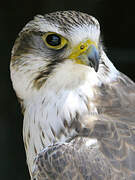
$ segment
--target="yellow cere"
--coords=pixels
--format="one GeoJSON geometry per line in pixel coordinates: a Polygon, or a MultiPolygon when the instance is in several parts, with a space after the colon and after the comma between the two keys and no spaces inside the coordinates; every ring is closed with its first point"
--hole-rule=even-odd
{"type": "Polygon", "coordinates": [[[88,49],[90,46],[91,45],[95,45],[93,46],[97,47],[96,43],[94,41],[88,40],[86,42],[82,42],[80,43],[75,47],[74,47],[72,52],[69,56],[68,58],[76,61],[76,63],[81,64],[85,64],[85,62],[79,58],[80,55],[85,54],[86,54],[88,49]]]}

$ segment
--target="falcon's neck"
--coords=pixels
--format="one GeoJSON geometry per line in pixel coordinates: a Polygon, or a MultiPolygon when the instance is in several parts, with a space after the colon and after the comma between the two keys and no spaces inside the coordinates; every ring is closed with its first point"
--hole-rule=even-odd
{"type": "Polygon", "coordinates": [[[100,68],[97,74],[93,69],[86,66],[73,64],[73,62],[69,61],[65,62],[65,64],[61,64],[47,80],[44,85],[27,99],[24,103],[25,108],[24,117],[24,122],[23,131],[24,141],[27,157],[27,162],[31,173],[33,170],[33,165],[36,154],[40,152],[46,147],[51,144],[58,142],[65,142],[76,135],[78,132],[78,128],[87,124],[87,122],[81,120],[90,115],[91,115],[88,121],[90,121],[89,125],[90,127],[95,115],[98,115],[97,107],[95,105],[97,94],[100,94],[100,86],[109,82],[114,81],[117,75],[117,71],[114,67],[108,60],[106,67],[103,63],[100,68]],[[105,68],[107,68],[110,64],[114,69],[108,73],[105,68]],[[115,74],[113,71],[116,70],[115,74]]]}

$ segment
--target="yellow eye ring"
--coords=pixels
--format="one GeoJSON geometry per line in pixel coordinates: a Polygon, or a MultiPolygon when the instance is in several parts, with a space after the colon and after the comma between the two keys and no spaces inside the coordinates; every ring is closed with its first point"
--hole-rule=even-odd
{"type": "Polygon", "coordinates": [[[62,36],[56,33],[52,32],[47,32],[49,33],[45,33],[42,37],[43,40],[46,46],[52,49],[58,50],[63,48],[67,43],[67,40],[62,36]]]}

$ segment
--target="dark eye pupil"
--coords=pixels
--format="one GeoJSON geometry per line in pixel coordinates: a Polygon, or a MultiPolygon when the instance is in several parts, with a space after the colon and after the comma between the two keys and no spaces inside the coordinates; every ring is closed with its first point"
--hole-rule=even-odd
{"type": "Polygon", "coordinates": [[[46,39],[47,43],[52,46],[57,46],[61,44],[61,38],[57,35],[55,34],[51,34],[47,36],[46,39]]]}

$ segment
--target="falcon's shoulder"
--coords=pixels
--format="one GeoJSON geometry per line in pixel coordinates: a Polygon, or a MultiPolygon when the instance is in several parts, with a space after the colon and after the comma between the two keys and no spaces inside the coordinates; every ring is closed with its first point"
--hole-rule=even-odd
{"type": "Polygon", "coordinates": [[[113,169],[117,172],[122,173],[125,178],[128,177],[128,179],[135,179],[135,83],[129,78],[125,75],[121,73],[118,77],[116,82],[113,82],[101,88],[101,94],[103,94],[99,96],[98,102],[101,106],[99,109],[99,114],[92,133],[91,132],[91,136],[97,137],[97,138],[100,142],[100,149],[103,154],[109,161],[113,169]]]}

